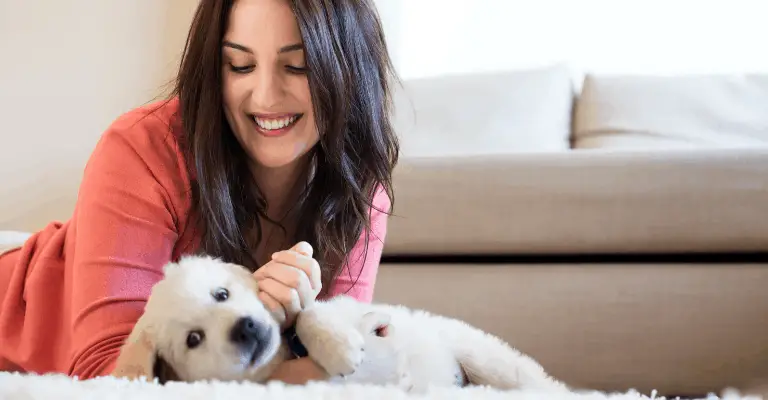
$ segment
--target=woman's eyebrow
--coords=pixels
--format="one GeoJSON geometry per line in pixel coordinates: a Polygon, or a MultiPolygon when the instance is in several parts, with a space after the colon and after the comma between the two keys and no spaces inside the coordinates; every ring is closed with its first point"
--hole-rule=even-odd
{"type": "MultiPolygon", "coordinates": [[[[249,48],[243,45],[228,41],[222,41],[222,46],[231,48],[246,52],[252,54],[254,52],[249,48]]],[[[283,53],[295,51],[304,49],[302,42],[293,44],[281,47],[278,51],[278,53],[283,53]]]]}
{"type": "Polygon", "coordinates": [[[224,40],[222,44],[223,47],[227,47],[235,49],[246,52],[252,54],[253,54],[253,51],[249,48],[243,45],[224,40]]]}
{"type": "Polygon", "coordinates": [[[279,49],[278,53],[284,53],[299,50],[303,50],[303,44],[301,43],[297,43],[290,45],[284,46],[279,49]]]}

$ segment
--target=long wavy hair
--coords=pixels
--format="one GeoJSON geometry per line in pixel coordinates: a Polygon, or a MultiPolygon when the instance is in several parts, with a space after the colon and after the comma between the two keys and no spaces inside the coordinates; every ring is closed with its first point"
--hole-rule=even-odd
{"type": "MultiPolygon", "coordinates": [[[[372,0],[291,0],[291,5],[303,39],[311,95],[320,141],[309,154],[314,175],[297,204],[298,220],[295,241],[305,240],[311,244],[322,271],[323,294],[327,293],[347,262],[351,250],[363,234],[367,249],[371,228],[370,213],[374,208],[373,199],[376,192],[383,189],[393,205],[392,171],[398,161],[399,145],[390,120],[392,103],[390,87],[397,82],[378,14],[372,0]]],[[[248,167],[247,155],[233,134],[223,112],[221,44],[235,0],[201,0],[192,22],[171,96],[179,98],[182,135],[180,143],[191,172],[193,209],[201,234],[200,251],[245,266],[254,271],[259,267],[252,252],[262,239],[260,219],[268,220],[266,210],[268,206],[248,167]]],[[[392,210],[377,210],[389,214],[392,210]]]]}

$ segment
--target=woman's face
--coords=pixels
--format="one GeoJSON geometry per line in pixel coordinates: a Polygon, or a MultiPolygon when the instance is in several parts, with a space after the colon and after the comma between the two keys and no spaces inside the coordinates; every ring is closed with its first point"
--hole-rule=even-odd
{"type": "Polygon", "coordinates": [[[236,137],[258,168],[276,168],[293,166],[320,140],[315,122],[301,36],[296,20],[287,0],[238,0],[233,5],[222,45],[223,91],[225,115],[236,137]]]}

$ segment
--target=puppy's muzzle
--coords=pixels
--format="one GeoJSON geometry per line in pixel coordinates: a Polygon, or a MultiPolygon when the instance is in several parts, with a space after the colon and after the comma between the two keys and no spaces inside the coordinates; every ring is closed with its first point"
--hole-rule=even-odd
{"type": "Polygon", "coordinates": [[[251,354],[251,360],[252,362],[259,358],[265,350],[269,347],[269,343],[271,339],[272,329],[269,325],[257,322],[249,317],[241,317],[235,322],[230,331],[230,341],[243,351],[251,354]]]}

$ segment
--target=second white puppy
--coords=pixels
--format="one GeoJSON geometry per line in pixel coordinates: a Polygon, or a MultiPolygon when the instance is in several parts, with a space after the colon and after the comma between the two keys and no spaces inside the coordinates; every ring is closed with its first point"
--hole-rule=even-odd
{"type": "MultiPolygon", "coordinates": [[[[409,390],[421,391],[432,385],[443,386],[487,385],[499,389],[528,388],[550,390],[568,390],[563,384],[551,378],[537,362],[497,338],[457,320],[399,306],[362,303],[341,295],[329,301],[313,303],[298,316],[296,330],[310,357],[327,372],[330,381],[393,385],[409,390]]],[[[162,381],[237,380],[265,382],[278,364],[293,357],[275,319],[257,297],[257,282],[245,268],[210,257],[193,256],[165,266],[165,277],[154,286],[145,310],[123,348],[113,376],[158,378],[162,381]]]]}

